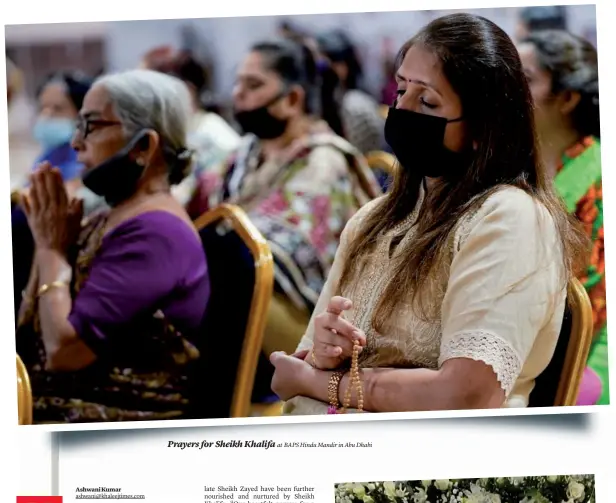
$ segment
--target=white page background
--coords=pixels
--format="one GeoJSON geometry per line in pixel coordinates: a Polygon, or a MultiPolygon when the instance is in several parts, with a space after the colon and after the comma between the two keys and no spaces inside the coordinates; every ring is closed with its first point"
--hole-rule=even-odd
{"type": "Polygon", "coordinates": [[[77,487],[120,487],[125,494],[146,494],[146,501],[154,503],[203,501],[203,485],[315,485],[317,502],[333,502],[333,487],[336,482],[397,480],[594,473],[597,477],[598,503],[610,501],[606,495],[609,456],[601,456],[596,446],[602,445],[599,432],[605,432],[611,417],[603,412],[592,415],[579,415],[453,419],[313,424],[272,425],[253,427],[228,427],[152,430],[60,433],[59,489],[66,501],[72,501],[77,487]],[[167,447],[169,440],[180,442],[199,442],[209,440],[273,440],[277,442],[372,442],[373,448],[340,449],[299,448],[295,449],[223,448],[181,450],[167,447]]]}

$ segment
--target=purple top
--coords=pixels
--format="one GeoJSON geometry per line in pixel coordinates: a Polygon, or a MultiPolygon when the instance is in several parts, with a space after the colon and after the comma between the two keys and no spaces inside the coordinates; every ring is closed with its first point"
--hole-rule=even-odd
{"type": "Polygon", "coordinates": [[[190,339],[201,323],[210,294],[210,286],[205,253],[199,238],[186,222],[166,211],[151,211],[123,222],[105,236],[91,266],[89,277],[75,298],[69,320],[79,335],[97,354],[108,352],[113,347],[132,345],[128,340],[133,332],[133,328],[145,319],[150,319],[156,311],[161,310],[169,322],[190,339]]]}

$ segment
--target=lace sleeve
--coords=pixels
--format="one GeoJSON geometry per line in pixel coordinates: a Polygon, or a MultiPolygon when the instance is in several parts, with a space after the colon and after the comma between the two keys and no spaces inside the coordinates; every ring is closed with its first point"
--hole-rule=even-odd
{"type": "Polygon", "coordinates": [[[447,289],[442,306],[442,324],[443,332],[439,365],[452,358],[467,358],[483,362],[492,367],[499,383],[507,396],[512,391],[540,331],[553,316],[557,301],[564,292],[565,285],[559,239],[553,222],[547,211],[537,205],[532,198],[520,190],[511,188],[489,197],[478,213],[460,233],[462,237],[454,252],[447,289]]]}
{"type": "Polygon", "coordinates": [[[450,341],[442,347],[439,361],[439,365],[450,359],[459,358],[470,358],[477,361],[481,361],[492,367],[500,384],[506,395],[511,392],[522,367],[522,360],[510,343],[495,334],[477,330],[479,331],[462,332],[454,334],[450,341]]]}

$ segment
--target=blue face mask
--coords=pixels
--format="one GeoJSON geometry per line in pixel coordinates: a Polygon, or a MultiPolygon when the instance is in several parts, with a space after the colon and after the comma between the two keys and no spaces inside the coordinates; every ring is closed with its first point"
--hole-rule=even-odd
{"type": "Polygon", "coordinates": [[[46,150],[58,147],[71,141],[75,131],[76,126],[74,120],[67,118],[39,118],[36,123],[33,130],[33,135],[36,141],[46,150]]]}

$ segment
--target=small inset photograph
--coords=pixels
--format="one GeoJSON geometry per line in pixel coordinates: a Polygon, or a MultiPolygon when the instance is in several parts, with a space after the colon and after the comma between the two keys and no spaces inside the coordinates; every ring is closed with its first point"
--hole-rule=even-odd
{"type": "Polygon", "coordinates": [[[549,475],[547,476],[510,477],[421,480],[372,482],[352,482],[335,484],[335,503],[342,503],[595,503],[595,475],[549,475]]]}

